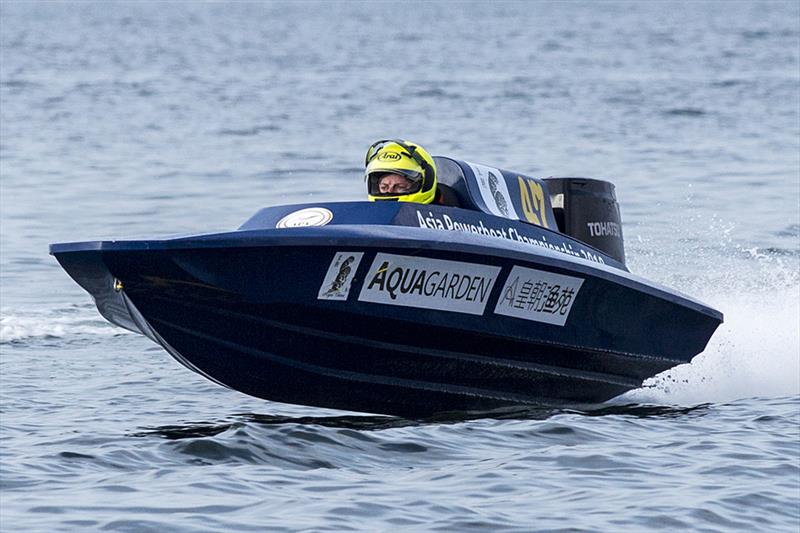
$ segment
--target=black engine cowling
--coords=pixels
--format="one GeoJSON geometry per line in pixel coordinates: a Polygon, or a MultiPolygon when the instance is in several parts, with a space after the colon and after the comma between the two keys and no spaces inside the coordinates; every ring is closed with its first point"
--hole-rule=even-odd
{"type": "Polygon", "coordinates": [[[620,211],[615,194],[615,186],[608,181],[578,177],[553,177],[545,179],[550,195],[551,203],[559,230],[606,253],[624,264],[625,256],[620,211]]]}

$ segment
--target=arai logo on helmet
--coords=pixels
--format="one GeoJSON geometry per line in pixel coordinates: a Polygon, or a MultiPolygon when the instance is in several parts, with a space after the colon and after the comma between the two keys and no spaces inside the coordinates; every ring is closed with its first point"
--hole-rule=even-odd
{"type": "Polygon", "coordinates": [[[285,216],[276,224],[276,228],[295,228],[317,226],[323,226],[327,224],[332,220],[333,216],[331,211],[322,207],[312,207],[296,211],[285,216]]]}
{"type": "Polygon", "coordinates": [[[378,154],[378,161],[388,161],[395,162],[401,160],[402,156],[398,152],[385,151],[378,154]]]}

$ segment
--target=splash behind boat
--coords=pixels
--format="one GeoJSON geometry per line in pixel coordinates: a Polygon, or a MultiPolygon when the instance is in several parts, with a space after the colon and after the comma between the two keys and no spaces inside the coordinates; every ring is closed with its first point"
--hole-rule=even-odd
{"type": "Polygon", "coordinates": [[[695,300],[631,274],[626,267],[621,227],[613,184],[585,178],[537,178],[448,158],[436,158],[440,185],[459,206],[380,202],[315,203],[262,209],[235,231],[169,239],[52,244],[50,250],[67,272],[92,295],[101,314],[112,323],[148,336],[189,368],[218,383],[250,395],[279,402],[412,417],[447,411],[471,411],[521,405],[557,405],[602,402],[641,385],[644,379],[689,360],[704,349],[723,315],[695,300]]]}

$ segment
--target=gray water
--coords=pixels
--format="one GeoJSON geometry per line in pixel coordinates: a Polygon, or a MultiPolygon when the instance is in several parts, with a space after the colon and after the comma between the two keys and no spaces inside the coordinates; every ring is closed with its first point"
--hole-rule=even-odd
{"type": "Polygon", "coordinates": [[[445,531],[799,531],[800,518],[800,6],[797,2],[638,2],[242,3],[4,2],[0,2],[0,426],[0,531],[440,530],[445,531]],[[260,207],[284,203],[363,199],[362,158],[371,141],[388,137],[411,138],[433,152],[537,175],[580,175],[613,179],[621,203],[629,264],[633,271],[703,300],[724,312],[726,320],[702,355],[608,404],[579,410],[526,412],[502,419],[408,421],[265,402],[219,387],[184,369],[150,341],[109,325],[46,251],[50,242],[205,232],[235,228],[260,207]]]}

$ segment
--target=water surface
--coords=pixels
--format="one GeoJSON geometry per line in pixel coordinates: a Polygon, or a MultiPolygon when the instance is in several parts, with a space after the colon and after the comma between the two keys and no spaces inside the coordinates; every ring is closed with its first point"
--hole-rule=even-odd
{"type": "Polygon", "coordinates": [[[0,528],[4,531],[434,530],[449,531],[798,531],[800,519],[800,9],[796,2],[578,3],[247,3],[7,2],[0,3],[0,394],[0,528]],[[722,309],[726,319],[703,354],[608,405],[557,411],[524,411],[491,418],[410,421],[269,403],[219,387],[184,369],[150,341],[109,325],[46,251],[50,242],[205,232],[235,228],[260,207],[282,203],[363,199],[362,154],[371,141],[394,136],[413,139],[433,152],[540,176],[577,175],[613,179],[622,206],[629,267],[634,271],[722,309]]]}

